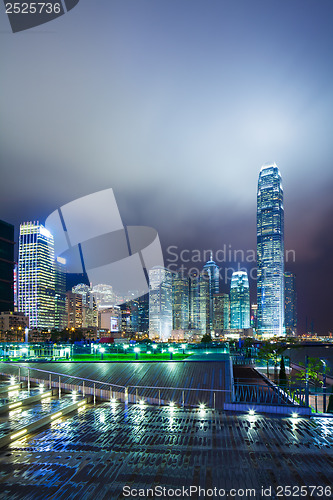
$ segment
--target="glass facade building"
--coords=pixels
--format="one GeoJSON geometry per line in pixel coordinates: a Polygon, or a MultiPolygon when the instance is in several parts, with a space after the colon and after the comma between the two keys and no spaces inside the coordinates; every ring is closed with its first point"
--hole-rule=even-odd
{"type": "Polygon", "coordinates": [[[171,335],[173,318],[172,307],[172,273],[166,269],[159,266],[149,270],[149,337],[152,339],[157,339],[160,341],[167,341],[171,335]]]}
{"type": "Polygon", "coordinates": [[[0,312],[5,312],[14,311],[14,226],[3,221],[0,221],[0,312]]]}
{"type": "Polygon", "coordinates": [[[214,313],[213,330],[226,330],[230,328],[230,298],[228,294],[224,293],[214,294],[213,300],[214,308],[214,313]]]}
{"type": "Polygon", "coordinates": [[[147,333],[149,330],[149,294],[145,294],[138,298],[138,317],[139,327],[138,325],[139,332],[143,333],[147,333]]]}
{"type": "Polygon", "coordinates": [[[219,293],[219,269],[216,263],[212,259],[212,252],[209,261],[203,266],[202,276],[208,278],[209,288],[209,316],[208,320],[209,324],[209,329],[213,329],[214,315],[214,308],[213,299],[214,295],[219,293]]]}
{"type": "Polygon", "coordinates": [[[210,290],[210,283],[204,269],[199,278],[199,329],[203,335],[211,331],[211,325],[210,320],[211,316],[210,305],[211,307],[210,290]]]}
{"type": "Polygon", "coordinates": [[[57,257],[54,263],[55,289],[55,328],[61,330],[67,327],[66,300],[66,260],[61,257],[57,257]]]}
{"type": "Polygon", "coordinates": [[[231,280],[230,295],[230,325],[231,329],[237,329],[250,328],[250,300],[249,283],[247,273],[244,271],[237,271],[233,273],[231,280]]]}
{"type": "Polygon", "coordinates": [[[189,276],[189,328],[198,330],[200,325],[200,305],[199,276],[197,271],[189,276]]]}
{"type": "Polygon", "coordinates": [[[27,222],[20,225],[19,244],[18,281],[18,303],[19,311],[25,313],[29,318],[29,324],[30,328],[54,328],[55,322],[55,284],[54,261],[54,244],[53,237],[50,232],[37,222],[27,222]]]}
{"type": "Polygon", "coordinates": [[[172,289],[173,301],[173,330],[187,330],[189,327],[189,279],[180,275],[176,272],[173,277],[172,289]]]}
{"type": "Polygon", "coordinates": [[[258,325],[257,333],[266,336],[280,336],[285,333],[284,322],[284,219],[283,192],[281,176],[278,166],[274,163],[265,165],[261,169],[259,176],[257,195],[257,295],[258,315],[257,319],[258,325]]]}
{"type": "Polygon", "coordinates": [[[85,328],[95,327],[98,326],[98,314],[97,307],[94,295],[92,291],[91,287],[83,283],[80,283],[72,288],[72,292],[75,294],[80,294],[82,297],[82,327],[85,328]]]}
{"type": "Polygon", "coordinates": [[[297,302],[296,281],[296,277],[293,273],[285,272],[284,275],[284,284],[285,306],[285,327],[287,335],[292,335],[297,333],[297,302]]]}

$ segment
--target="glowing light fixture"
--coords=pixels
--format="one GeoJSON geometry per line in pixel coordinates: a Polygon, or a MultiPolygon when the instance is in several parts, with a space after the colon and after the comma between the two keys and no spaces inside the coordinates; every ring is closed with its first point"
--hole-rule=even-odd
{"type": "Polygon", "coordinates": [[[27,433],[27,429],[24,429],[14,434],[9,438],[12,440],[14,440],[23,435],[27,433]]]}

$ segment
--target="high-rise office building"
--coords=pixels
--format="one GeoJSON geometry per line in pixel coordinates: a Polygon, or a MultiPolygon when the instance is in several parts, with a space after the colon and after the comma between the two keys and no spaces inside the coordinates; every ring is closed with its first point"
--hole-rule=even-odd
{"type": "Polygon", "coordinates": [[[284,327],[284,219],[283,192],[281,176],[278,166],[274,163],[265,165],[261,169],[259,176],[257,196],[257,293],[258,315],[258,333],[267,336],[279,336],[285,334],[284,327]]]}
{"type": "Polygon", "coordinates": [[[19,311],[25,313],[29,318],[29,324],[30,328],[47,329],[54,327],[55,317],[55,286],[54,263],[54,246],[53,237],[49,231],[41,224],[33,222],[27,222],[20,225],[19,243],[18,282],[18,301],[19,311]]]}
{"type": "Polygon", "coordinates": [[[256,303],[252,303],[254,304],[251,304],[251,316],[250,323],[251,321],[251,326],[256,332],[257,328],[257,317],[258,307],[256,303]]]}
{"type": "Polygon", "coordinates": [[[172,290],[173,322],[173,330],[187,330],[189,327],[189,282],[188,278],[176,273],[173,275],[172,290]]]}
{"type": "Polygon", "coordinates": [[[138,298],[138,331],[141,333],[147,333],[149,330],[149,294],[145,294],[138,298]]]}
{"type": "Polygon", "coordinates": [[[206,273],[202,272],[199,278],[199,331],[200,329],[203,336],[211,331],[211,306],[210,287],[210,283],[206,273]]]}
{"type": "Polygon", "coordinates": [[[288,335],[297,334],[297,302],[296,281],[296,277],[293,273],[285,272],[284,275],[284,287],[285,309],[285,324],[286,334],[288,335]]]}
{"type": "Polygon", "coordinates": [[[161,341],[166,341],[170,338],[172,329],[172,273],[166,269],[159,266],[149,270],[149,337],[152,339],[158,339],[161,341]]]}
{"type": "Polygon", "coordinates": [[[199,313],[200,311],[200,304],[199,281],[199,276],[197,271],[189,276],[189,328],[197,330],[199,329],[200,317],[199,313]]]}
{"type": "Polygon", "coordinates": [[[54,324],[55,328],[61,330],[67,327],[66,300],[66,260],[61,257],[56,257],[54,264],[55,290],[55,322],[54,324]]]}
{"type": "Polygon", "coordinates": [[[83,328],[83,314],[82,295],[78,293],[74,293],[70,291],[67,291],[66,296],[66,302],[67,322],[68,328],[83,328]]]}
{"type": "Polygon", "coordinates": [[[120,305],[121,314],[122,332],[128,334],[139,333],[139,299],[134,299],[120,305]]]}
{"type": "Polygon", "coordinates": [[[232,274],[230,292],[230,321],[231,329],[237,329],[250,328],[250,297],[248,277],[246,271],[237,271],[232,274]]]}
{"type": "Polygon", "coordinates": [[[0,312],[5,312],[14,311],[14,234],[14,226],[1,220],[0,223],[0,312]]]}
{"type": "Polygon", "coordinates": [[[113,289],[111,285],[102,284],[98,284],[93,287],[92,290],[97,306],[98,309],[101,308],[105,309],[106,308],[112,307],[116,302],[116,298],[113,289]]]}
{"type": "Polygon", "coordinates": [[[208,279],[209,285],[209,294],[210,298],[209,311],[209,319],[208,317],[209,324],[209,328],[212,329],[213,325],[214,317],[213,296],[219,293],[219,269],[217,265],[213,260],[211,251],[210,260],[203,266],[202,276],[206,276],[206,279],[208,279]]]}
{"type": "Polygon", "coordinates": [[[98,314],[96,302],[94,294],[90,286],[83,283],[79,283],[71,289],[74,294],[78,294],[82,296],[82,327],[85,328],[98,327],[98,314]]]}
{"type": "Polygon", "coordinates": [[[226,330],[230,328],[230,299],[228,294],[224,293],[219,293],[214,295],[213,299],[214,311],[214,315],[213,328],[216,332],[216,330],[226,330]]]}

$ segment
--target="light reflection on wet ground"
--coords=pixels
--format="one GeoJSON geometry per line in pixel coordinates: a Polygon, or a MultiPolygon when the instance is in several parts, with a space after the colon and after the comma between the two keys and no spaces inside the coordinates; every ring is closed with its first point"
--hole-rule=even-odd
{"type": "Polygon", "coordinates": [[[35,396],[39,394],[40,394],[40,390],[36,389],[28,391],[29,390],[20,389],[22,390],[16,390],[8,392],[8,396],[0,398],[0,406],[5,405],[12,402],[20,401],[29,397],[35,396]]]}
{"type": "Polygon", "coordinates": [[[333,478],[333,419],[298,419],[226,414],[221,412],[175,409],[134,405],[126,407],[122,404],[104,403],[96,407],[91,407],[59,422],[35,436],[17,441],[0,453],[0,487],[1,499],[71,499],[90,500],[122,498],[122,487],[126,485],[137,488],[145,488],[160,485],[172,488],[194,485],[209,488],[257,488],[281,485],[315,485],[330,486],[333,478]]]}
{"type": "Polygon", "coordinates": [[[2,414],[0,417],[0,438],[12,431],[25,426],[35,421],[48,415],[49,413],[58,411],[66,406],[70,405],[73,401],[72,397],[69,395],[61,398],[60,400],[55,398],[47,397],[41,401],[33,404],[33,406],[28,406],[13,410],[6,414],[2,414]]]}

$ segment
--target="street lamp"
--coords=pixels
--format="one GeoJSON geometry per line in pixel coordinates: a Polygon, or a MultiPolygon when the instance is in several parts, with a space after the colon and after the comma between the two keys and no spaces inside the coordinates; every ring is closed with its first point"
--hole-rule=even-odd
{"type": "Polygon", "coordinates": [[[103,356],[105,351],[105,349],[106,348],[102,347],[98,350],[100,350],[101,356],[101,360],[103,360],[103,356]]]}
{"type": "Polygon", "coordinates": [[[152,347],[153,348],[155,353],[156,353],[157,345],[158,344],[153,344],[152,347]]]}
{"type": "Polygon", "coordinates": [[[125,355],[126,353],[127,355],[127,350],[129,347],[129,345],[125,344],[123,347],[125,355]]]}
{"type": "Polygon", "coordinates": [[[185,350],[186,346],[185,344],[182,344],[181,347],[183,351],[183,354],[185,354],[185,350]]]}
{"type": "Polygon", "coordinates": [[[174,351],[173,347],[169,347],[169,349],[168,349],[170,353],[170,360],[174,359],[173,358],[173,351],[174,351]]]}
{"type": "Polygon", "coordinates": [[[138,360],[138,355],[140,351],[140,348],[136,347],[134,348],[135,356],[135,360],[138,360]]]}

